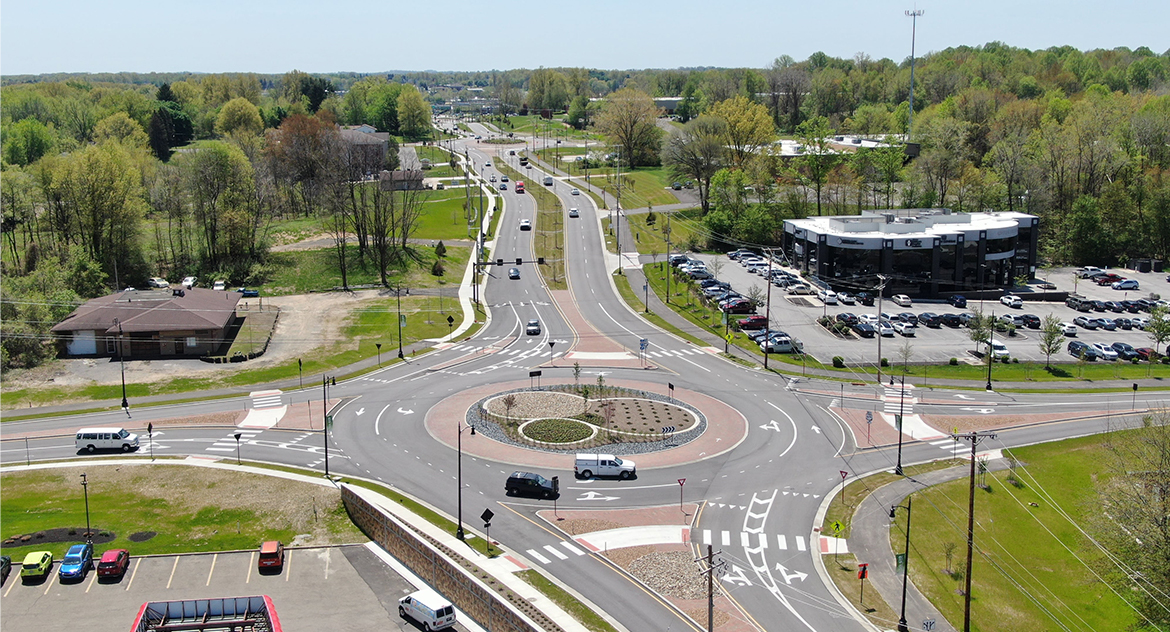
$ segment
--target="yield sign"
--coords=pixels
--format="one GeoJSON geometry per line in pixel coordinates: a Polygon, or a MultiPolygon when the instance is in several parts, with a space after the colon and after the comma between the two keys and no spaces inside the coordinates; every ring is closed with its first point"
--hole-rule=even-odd
{"type": "Polygon", "coordinates": [[[681,479],[677,479],[680,486],[684,485],[686,479],[684,478],[679,478],[681,479]]]}

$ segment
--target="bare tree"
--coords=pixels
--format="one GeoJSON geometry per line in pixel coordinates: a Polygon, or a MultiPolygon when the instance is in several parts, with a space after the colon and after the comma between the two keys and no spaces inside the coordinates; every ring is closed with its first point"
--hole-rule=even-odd
{"type": "Polygon", "coordinates": [[[506,412],[506,416],[510,421],[511,417],[511,412],[517,403],[517,399],[515,394],[508,394],[501,399],[501,403],[504,405],[506,412]]]}
{"type": "Polygon", "coordinates": [[[662,132],[657,126],[656,121],[659,110],[649,95],[629,88],[624,88],[609,95],[597,122],[598,129],[621,147],[622,161],[631,166],[645,164],[651,155],[658,152],[662,132]]]}
{"type": "Polygon", "coordinates": [[[708,211],[710,206],[710,183],[715,173],[724,165],[727,153],[724,143],[727,125],[722,119],[708,116],[701,116],[687,124],[680,132],[674,133],[666,143],[663,153],[663,161],[674,177],[692,179],[696,180],[701,206],[705,215],[708,211]]]}
{"type": "Polygon", "coordinates": [[[907,339],[897,348],[897,353],[903,364],[903,375],[907,372],[909,360],[914,356],[914,348],[909,339],[907,339]]]}
{"type": "Polygon", "coordinates": [[[1058,353],[1063,345],[1063,339],[1064,335],[1060,319],[1052,314],[1045,316],[1043,321],[1038,343],[1039,349],[1046,357],[1046,368],[1050,368],[1050,361],[1051,355],[1058,353]]]}
{"type": "Polygon", "coordinates": [[[783,115],[788,119],[785,127],[790,131],[794,131],[800,122],[801,107],[811,88],[811,79],[807,71],[794,67],[788,67],[781,71],[776,81],[780,98],[780,107],[783,115]]]}

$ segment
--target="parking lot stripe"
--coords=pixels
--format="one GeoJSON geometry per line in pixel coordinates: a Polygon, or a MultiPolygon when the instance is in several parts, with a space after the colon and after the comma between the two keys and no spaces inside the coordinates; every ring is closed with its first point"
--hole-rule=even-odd
{"type": "MultiPolygon", "coordinates": [[[[287,583],[291,575],[291,557],[292,551],[286,551],[285,556],[285,562],[284,567],[285,579],[287,583]]],[[[328,556],[326,559],[328,560],[328,556]]]]}
{"type": "Polygon", "coordinates": [[[94,572],[91,577],[91,580],[85,591],[88,595],[88,593],[97,579],[97,574],[98,573],[94,572]]]}
{"type": "Polygon", "coordinates": [[[8,593],[11,591],[13,586],[17,583],[21,583],[22,582],[14,581],[10,581],[9,584],[8,588],[4,591],[4,597],[7,597],[8,593]]]}
{"type": "Polygon", "coordinates": [[[134,566],[133,567],[129,580],[126,585],[125,591],[129,591],[132,584],[136,575],[136,573],[140,564],[139,562],[134,562],[132,559],[130,563],[134,566]]]}
{"type": "Polygon", "coordinates": [[[249,560],[246,577],[246,584],[250,583],[251,570],[255,561],[255,550],[249,554],[249,560]]]}
{"type": "Polygon", "coordinates": [[[47,574],[45,582],[46,584],[46,588],[43,595],[47,595],[47,594],[54,584],[52,576],[51,567],[50,568],[50,572],[47,574]]]}
{"type": "Polygon", "coordinates": [[[218,553],[213,555],[213,559],[211,567],[209,570],[209,574],[205,585],[209,587],[214,570],[218,557],[218,553]]]}
{"type": "Polygon", "coordinates": [[[169,589],[173,580],[174,575],[180,558],[176,555],[175,560],[166,588],[169,589]]]}

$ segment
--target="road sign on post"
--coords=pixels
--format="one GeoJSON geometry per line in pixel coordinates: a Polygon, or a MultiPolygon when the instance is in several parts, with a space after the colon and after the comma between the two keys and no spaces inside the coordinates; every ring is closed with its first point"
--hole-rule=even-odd
{"type": "Polygon", "coordinates": [[[686,478],[677,479],[680,486],[680,511],[683,507],[683,487],[685,483],[686,478]]]}

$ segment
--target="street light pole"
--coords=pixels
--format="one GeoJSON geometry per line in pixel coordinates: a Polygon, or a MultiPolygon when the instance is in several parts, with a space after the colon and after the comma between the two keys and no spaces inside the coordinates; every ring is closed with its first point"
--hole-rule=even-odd
{"type": "Polygon", "coordinates": [[[113,321],[118,328],[119,332],[118,357],[119,357],[121,372],[122,398],[121,406],[129,418],[128,401],[126,391],[124,364],[124,333],[119,318],[115,318],[113,321]]]}
{"type": "MultiPolygon", "coordinates": [[[[458,524],[456,536],[461,542],[465,537],[465,533],[463,528],[462,513],[462,485],[461,474],[462,452],[461,444],[464,427],[460,424],[457,443],[458,449],[457,476],[458,494],[457,492],[458,502],[458,524]]],[[[471,435],[475,435],[475,427],[468,425],[471,435]]]]}
{"type": "Polygon", "coordinates": [[[324,459],[324,469],[325,477],[329,479],[328,460],[328,436],[329,424],[327,410],[327,401],[328,377],[323,375],[323,437],[324,459]]]}
{"type": "Polygon", "coordinates": [[[991,319],[988,323],[989,329],[989,337],[987,354],[988,356],[988,371],[986,389],[989,392],[993,390],[992,385],[992,366],[994,362],[993,345],[995,328],[994,309],[991,314],[991,319]]]}
{"type": "MultiPolygon", "coordinates": [[[[905,615],[906,609],[906,602],[907,580],[910,546],[910,535],[912,511],[912,497],[908,495],[905,507],[907,514],[907,521],[905,541],[905,558],[903,566],[903,581],[901,601],[901,612],[899,622],[897,628],[898,632],[908,632],[907,620],[905,615]]],[[[896,510],[901,505],[891,506],[889,517],[894,520],[896,514],[896,510]]]]}
{"type": "Polygon", "coordinates": [[[401,287],[397,287],[396,292],[398,320],[398,347],[399,345],[398,357],[400,360],[404,359],[402,340],[402,324],[401,301],[401,287]]]}
{"type": "Polygon", "coordinates": [[[87,478],[85,472],[80,474],[85,501],[86,519],[87,523],[86,534],[86,542],[92,542],[92,535],[90,523],[90,514],[88,501],[87,478]]]}
{"type": "Polygon", "coordinates": [[[901,391],[899,414],[897,419],[898,441],[897,464],[895,470],[895,474],[900,476],[903,475],[902,458],[903,431],[905,387],[905,375],[902,376],[901,391]]]}
{"type": "Polygon", "coordinates": [[[905,11],[906,16],[912,17],[912,45],[911,66],[909,104],[909,111],[907,133],[907,141],[910,141],[912,130],[913,106],[914,76],[915,47],[916,31],[916,18],[923,15],[924,11],[919,9],[911,11],[905,11]]]}

